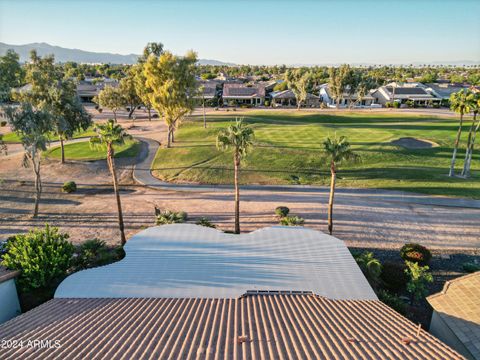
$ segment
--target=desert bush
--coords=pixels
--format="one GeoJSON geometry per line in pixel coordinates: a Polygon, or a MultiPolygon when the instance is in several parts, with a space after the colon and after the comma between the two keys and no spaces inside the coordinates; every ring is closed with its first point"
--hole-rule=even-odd
{"type": "Polygon", "coordinates": [[[120,259],[116,250],[111,251],[105,242],[99,239],[92,239],[88,240],[81,245],[79,247],[74,258],[74,266],[78,269],[84,269],[99,266],[105,265],[120,259]]]}
{"type": "Polygon", "coordinates": [[[374,253],[366,251],[359,254],[355,254],[354,257],[357,263],[367,278],[369,280],[374,283],[377,283],[380,277],[382,270],[382,265],[380,261],[374,257],[374,253]]]}
{"type": "Polygon", "coordinates": [[[304,219],[298,216],[286,216],[282,218],[281,218],[279,223],[282,225],[287,226],[303,226],[305,221],[304,219]]]}
{"type": "Polygon", "coordinates": [[[392,105],[394,109],[395,108],[400,108],[401,105],[400,102],[396,101],[394,101],[392,105]]]}
{"type": "Polygon", "coordinates": [[[196,223],[196,225],[199,225],[212,228],[216,228],[216,225],[212,223],[209,219],[205,217],[201,217],[196,223]]]}
{"type": "Polygon", "coordinates": [[[392,103],[390,102],[386,102],[385,105],[386,108],[391,108],[392,107],[392,103]]]}
{"type": "Polygon", "coordinates": [[[282,218],[288,216],[290,209],[288,207],[284,206],[279,206],[275,208],[275,213],[277,216],[282,218]]]}
{"type": "Polygon", "coordinates": [[[380,274],[381,279],[387,288],[394,291],[399,291],[405,288],[408,281],[408,277],[405,272],[406,266],[404,263],[394,262],[388,261],[383,264],[382,269],[381,276],[380,274]]]}
{"type": "Polygon", "coordinates": [[[8,268],[14,270],[22,270],[17,282],[23,290],[28,290],[47,286],[50,282],[61,277],[65,276],[71,264],[74,251],[74,246],[66,240],[70,237],[65,233],[59,233],[57,227],[51,227],[47,224],[44,229],[35,229],[26,234],[18,234],[10,241],[8,241],[6,252],[3,256],[2,264],[8,268]]]}
{"type": "Polygon", "coordinates": [[[385,290],[381,290],[377,292],[377,294],[379,300],[402,315],[406,315],[407,311],[407,306],[405,302],[400,298],[394,294],[391,293],[385,290]]]}
{"type": "Polygon", "coordinates": [[[428,293],[428,284],[433,282],[433,277],[429,270],[429,266],[422,266],[415,262],[410,261],[406,261],[405,263],[407,267],[405,271],[409,278],[409,280],[407,283],[407,290],[411,296],[411,302],[413,303],[414,300],[419,301],[425,297],[428,293]]]}
{"type": "Polygon", "coordinates": [[[472,273],[475,272],[480,271],[480,264],[472,263],[473,262],[468,263],[468,262],[462,265],[463,270],[468,273],[472,273]]]}
{"type": "Polygon", "coordinates": [[[156,225],[161,225],[179,223],[184,223],[187,219],[187,213],[182,211],[183,212],[177,212],[169,210],[163,210],[163,211],[156,207],[155,208],[156,225]]]}
{"type": "Polygon", "coordinates": [[[266,107],[270,106],[270,102],[267,100],[264,101],[264,106],[266,107]]]}
{"type": "Polygon", "coordinates": [[[67,193],[71,193],[76,191],[77,189],[76,183],[73,181],[68,181],[64,183],[62,187],[62,191],[67,193]]]}
{"type": "Polygon", "coordinates": [[[406,261],[410,261],[415,262],[421,265],[428,265],[431,259],[431,252],[425,247],[419,244],[413,243],[408,243],[403,246],[400,251],[400,256],[406,261]]]}

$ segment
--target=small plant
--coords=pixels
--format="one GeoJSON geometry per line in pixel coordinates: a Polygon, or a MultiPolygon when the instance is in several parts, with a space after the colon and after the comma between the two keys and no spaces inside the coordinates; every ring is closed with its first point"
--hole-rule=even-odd
{"type": "Polygon", "coordinates": [[[216,228],[216,225],[212,223],[209,219],[205,217],[201,217],[196,223],[196,225],[199,225],[211,228],[216,228]]]}
{"type": "Polygon", "coordinates": [[[68,181],[64,183],[62,187],[62,191],[67,193],[71,193],[76,191],[77,190],[77,186],[75,182],[73,181],[68,181]]]}
{"type": "Polygon", "coordinates": [[[303,226],[305,221],[304,219],[298,216],[286,216],[282,218],[281,218],[279,223],[282,225],[287,226],[303,226]]]}
{"type": "Polygon", "coordinates": [[[184,223],[187,219],[187,213],[185,212],[176,212],[169,210],[163,210],[163,211],[156,207],[155,208],[156,224],[159,225],[171,224],[178,223],[184,223]]]}
{"type": "Polygon", "coordinates": [[[408,243],[403,246],[400,251],[400,256],[406,261],[416,262],[421,265],[428,265],[430,262],[432,256],[430,251],[425,247],[421,245],[414,243],[408,243]]]}
{"type": "Polygon", "coordinates": [[[7,125],[7,121],[3,120],[1,121],[0,122],[0,127],[3,127],[7,125]]]}
{"type": "Polygon", "coordinates": [[[109,252],[105,242],[101,240],[97,239],[94,239],[85,241],[78,249],[74,262],[76,268],[83,269],[104,265],[110,262],[109,252]]]}
{"type": "Polygon", "coordinates": [[[97,110],[100,114],[101,112],[102,114],[103,110],[102,108],[98,108],[97,110]]]}
{"type": "Polygon", "coordinates": [[[394,109],[395,107],[396,109],[400,108],[400,104],[401,106],[400,102],[396,101],[394,101],[392,105],[394,109]]]}
{"type": "Polygon", "coordinates": [[[402,299],[386,290],[379,290],[377,294],[379,300],[399,313],[403,315],[406,315],[407,309],[407,307],[405,303],[402,299]]]}
{"type": "Polygon", "coordinates": [[[279,206],[275,208],[275,213],[278,217],[282,218],[288,216],[290,209],[288,207],[284,206],[279,206]]]}
{"type": "Polygon", "coordinates": [[[406,266],[404,263],[394,262],[388,261],[383,264],[381,275],[380,274],[381,279],[387,288],[393,291],[399,291],[405,288],[408,281],[408,277],[405,272],[406,266]]]}
{"type": "Polygon", "coordinates": [[[472,273],[475,272],[480,271],[480,264],[472,263],[473,262],[468,263],[468,262],[462,265],[463,270],[468,273],[472,273]]]}
{"type": "Polygon", "coordinates": [[[71,243],[66,240],[70,237],[65,233],[59,233],[57,227],[51,227],[47,224],[44,229],[35,229],[26,234],[19,234],[7,243],[6,252],[3,256],[2,264],[8,268],[14,270],[21,270],[18,282],[21,288],[26,291],[47,286],[54,280],[65,276],[71,264],[74,247],[71,243]]]}
{"type": "Polygon", "coordinates": [[[433,282],[433,277],[429,270],[429,266],[422,266],[415,262],[410,261],[406,261],[405,263],[407,267],[405,271],[409,278],[407,285],[407,290],[411,295],[411,302],[413,303],[414,300],[419,301],[427,295],[428,291],[428,284],[433,282]]]}
{"type": "Polygon", "coordinates": [[[354,256],[357,263],[367,278],[369,280],[374,283],[378,283],[382,270],[382,265],[380,261],[374,257],[374,253],[366,251],[362,253],[354,256]]]}

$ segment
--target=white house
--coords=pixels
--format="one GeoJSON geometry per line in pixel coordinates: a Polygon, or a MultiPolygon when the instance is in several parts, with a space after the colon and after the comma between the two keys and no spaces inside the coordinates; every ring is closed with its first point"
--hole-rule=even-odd
{"type": "MultiPolygon", "coordinates": [[[[366,94],[361,94],[358,92],[351,94],[347,91],[345,91],[341,98],[338,105],[341,108],[355,107],[356,108],[371,107],[376,102],[374,97],[372,95],[372,91],[370,91],[366,94]]],[[[337,105],[336,100],[329,89],[329,84],[323,84],[319,86],[319,92],[322,102],[329,107],[336,107],[337,105]]]]}
{"type": "Polygon", "coordinates": [[[393,82],[380,87],[371,94],[377,102],[383,105],[394,101],[405,105],[408,101],[417,106],[427,106],[435,103],[440,104],[442,99],[436,96],[434,92],[428,91],[424,85],[420,83],[399,83],[393,82]]]}

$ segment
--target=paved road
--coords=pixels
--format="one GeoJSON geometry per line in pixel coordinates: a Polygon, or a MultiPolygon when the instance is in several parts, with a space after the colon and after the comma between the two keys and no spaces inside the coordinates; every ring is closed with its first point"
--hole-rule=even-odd
{"type": "MultiPolygon", "coordinates": [[[[366,201],[383,202],[398,202],[430,206],[454,207],[465,208],[480,209],[480,200],[434,196],[398,191],[390,191],[377,189],[347,188],[338,188],[336,192],[337,196],[362,198],[366,201]]],[[[141,137],[136,138],[142,142],[142,149],[139,155],[137,164],[135,167],[133,175],[135,180],[141,184],[154,189],[194,192],[223,192],[227,190],[232,189],[232,185],[210,185],[178,184],[162,181],[153,176],[150,169],[156,153],[160,145],[157,141],[141,137]]],[[[326,187],[300,185],[249,185],[247,186],[241,186],[241,190],[256,191],[263,191],[299,193],[325,194],[330,190],[326,187]]]]}

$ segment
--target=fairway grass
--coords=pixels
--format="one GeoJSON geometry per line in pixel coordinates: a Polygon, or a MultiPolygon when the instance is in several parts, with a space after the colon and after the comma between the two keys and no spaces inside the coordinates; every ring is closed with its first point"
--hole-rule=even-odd
{"type": "MultiPolygon", "coordinates": [[[[18,135],[14,132],[10,132],[3,135],[3,139],[2,140],[6,143],[20,143],[21,141],[18,135]]],[[[80,131],[75,133],[73,137],[74,139],[79,138],[86,137],[90,137],[96,135],[95,131],[94,131],[92,126],[85,131],[80,131]]],[[[53,135],[50,136],[50,141],[56,141],[59,139],[53,135]]]]}
{"type": "MultiPolygon", "coordinates": [[[[106,159],[106,149],[102,148],[91,148],[89,141],[74,143],[65,145],[65,159],[68,160],[91,161],[106,159]]],[[[127,141],[126,143],[120,146],[119,145],[115,146],[115,158],[133,157],[137,155],[141,146],[138,141],[127,141]]],[[[58,146],[48,150],[45,154],[46,157],[50,158],[61,159],[61,150],[60,146],[58,146]]]]}
{"type": "MultiPolygon", "coordinates": [[[[328,136],[346,136],[354,149],[361,156],[361,162],[340,164],[337,184],[341,187],[356,187],[411,191],[429,194],[480,198],[480,160],[477,152],[472,164],[472,178],[467,180],[447,177],[458,121],[454,119],[444,119],[428,116],[352,113],[337,115],[323,115],[300,112],[271,113],[267,111],[249,112],[244,119],[255,129],[255,145],[243,164],[240,179],[243,184],[282,184],[329,185],[328,163],[321,153],[322,141],[328,136]],[[436,142],[437,147],[426,149],[408,149],[394,145],[390,142],[403,137],[412,137],[436,142]]],[[[155,176],[165,181],[210,184],[230,184],[233,178],[232,154],[216,150],[215,141],[217,132],[235,119],[235,114],[229,115],[222,114],[208,116],[208,127],[204,130],[201,118],[184,122],[177,131],[175,143],[171,149],[160,148],[151,167],[155,176]]],[[[471,120],[467,119],[465,123],[462,141],[457,160],[457,173],[463,164],[465,140],[471,120]]]]}

